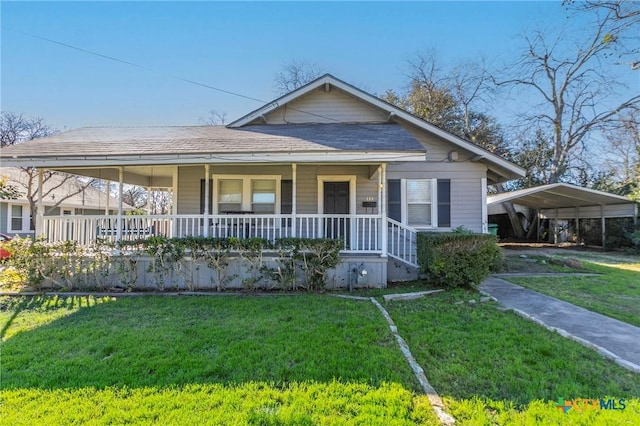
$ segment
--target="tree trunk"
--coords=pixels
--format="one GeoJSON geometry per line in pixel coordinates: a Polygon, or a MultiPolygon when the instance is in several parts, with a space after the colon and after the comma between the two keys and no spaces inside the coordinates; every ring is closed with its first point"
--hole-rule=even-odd
{"type": "Polygon", "coordinates": [[[503,202],[502,204],[507,214],[512,227],[518,239],[524,239],[526,236],[524,229],[516,211],[512,203],[508,202],[503,202]]]}

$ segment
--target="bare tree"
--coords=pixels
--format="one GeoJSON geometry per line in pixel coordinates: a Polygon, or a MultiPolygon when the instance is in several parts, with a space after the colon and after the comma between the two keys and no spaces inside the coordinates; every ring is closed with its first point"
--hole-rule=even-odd
{"type": "MultiPolygon", "coordinates": [[[[28,118],[23,115],[10,112],[1,112],[0,117],[0,141],[2,147],[8,146],[37,138],[48,136],[58,132],[52,128],[41,118],[28,118]]],[[[44,214],[50,212],[70,197],[81,193],[91,184],[93,180],[83,181],[74,176],[59,172],[45,171],[43,175],[43,189],[42,193],[43,199],[49,199],[55,202],[47,208],[44,214]],[[60,191],[63,187],[67,191],[60,191]]],[[[31,229],[35,228],[34,219],[37,213],[39,187],[38,182],[38,170],[32,167],[19,168],[23,174],[21,178],[13,182],[14,187],[24,189],[23,193],[28,202],[32,213],[31,222],[31,229]]]]}
{"type": "Polygon", "coordinates": [[[127,204],[131,206],[135,209],[140,209],[144,207],[147,203],[147,199],[148,195],[146,190],[140,186],[132,185],[127,185],[123,190],[122,197],[122,201],[127,204]]]}
{"type": "Polygon", "coordinates": [[[206,117],[201,117],[199,120],[200,124],[213,126],[216,125],[225,125],[228,121],[226,112],[214,109],[211,109],[206,117]]]}
{"type": "Polygon", "coordinates": [[[279,73],[274,77],[275,89],[278,95],[282,95],[292,91],[314,80],[322,75],[323,71],[318,65],[298,60],[294,60],[289,63],[284,65],[279,73]]]}
{"type": "Polygon", "coordinates": [[[2,112],[0,115],[0,147],[10,146],[21,142],[58,133],[53,129],[40,117],[32,118],[27,118],[22,114],[18,114],[11,112],[2,112]]]}
{"type": "Polygon", "coordinates": [[[599,10],[594,12],[594,21],[592,27],[587,28],[588,34],[578,40],[575,36],[571,40],[563,33],[552,39],[546,32],[538,31],[524,38],[526,46],[520,60],[509,70],[514,77],[499,81],[498,85],[516,89],[522,98],[531,98],[539,100],[522,114],[522,120],[530,125],[532,131],[551,135],[548,148],[552,153],[547,183],[554,183],[559,181],[576,156],[597,133],[608,131],[621,125],[620,115],[639,108],[640,95],[632,92],[631,96],[612,105],[615,89],[619,86],[610,74],[605,73],[601,61],[614,50],[630,29],[626,21],[616,19],[615,10],[609,10],[605,13],[599,10]]]}
{"type": "Polygon", "coordinates": [[[614,190],[622,194],[627,195],[637,200],[640,200],[640,111],[632,111],[634,112],[621,118],[622,126],[607,134],[606,137],[608,143],[607,156],[604,164],[613,181],[614,190]]]}

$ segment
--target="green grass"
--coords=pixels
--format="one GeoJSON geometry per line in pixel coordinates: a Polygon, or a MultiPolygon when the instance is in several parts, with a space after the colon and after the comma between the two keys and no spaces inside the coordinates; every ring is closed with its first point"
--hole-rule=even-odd
{"type": "Polygon", "coordinates": [[[548,331],[509,312],[501,312],[495,302],[469,304],[456,302],[479,298],[476,293],[459,290],[435,294],[414,301],[390,302],[385,305],[432,384],[443,397],[451,412],[463,424],[558,424],[560,420],[566,420],[556,408],[554,401],[561,397],[566,399],[611,397],[633,399],[624,412],[590,412],[571,414],[579,424],[621,424],[625,420],[637,425],[640,421],[640,375],[630,372],[603,358],[593,351],[548,331]]]}
{"type": "Polygon", "coordinates": [[[628,264],[602,265],[590,263],[585,263],[585,272],[595,272],[603,275],[590,277],[556,277],[552,278],[524,277],[510,277],[505,279],[511,282],[554,297],[640,327],[640,264],[628,264]]]}
{"type": "Polygon", "coordinates": [[[417,393],[418,385],[379,313],[372,304],[315,295],[269,297],[169,297],[107,298],[77,297],[55,298],[42,297],[2,300],[2,417],[10,424],[99,424],[132,422],[138,424],[164,423],[185,424],[411,424],[436,421],[427,399],[417,393]]]}

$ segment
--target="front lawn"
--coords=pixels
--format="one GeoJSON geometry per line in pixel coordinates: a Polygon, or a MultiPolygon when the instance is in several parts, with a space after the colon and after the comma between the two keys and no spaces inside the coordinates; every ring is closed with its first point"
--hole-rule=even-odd
{"type": "Polygon", "coordinates": [[[632,264],[626,263],[610,264],[606,265],[602,264],[585,263],[585,272],[592,272],[602,274],[601,276],[577,277],[512,277],[504,278],[511,282],[554,297],[640,327],[640,263],[632,264]]]}
{"type": "Polygon", "coordinates": [[[386,303],[386,307],[433,386],[443,397],[451,412],[462,424],[558,424],[574,417],[577,424],[637,424],[640,414],[640,375],[630,372],[603,358],[593,351],[549,331],[510,312],[501,312],[496,302],[479,302],[478,293],[459,290],[434,294],[418,300],[386,303]],[[622,412],[603,410],[565,415],[555,407],[557,399],[600,398],[605,397],[633,399],[622,412]],[[473,299],[477,303],[467,303],[473,299]]]}
{"type": "Polygon", "coordinates": [[[113,423],[158,424],[338,424],[347,423],[378,424],[412,424],[436,421],[425,396],[419,395],[417,383],[377,309],[370,303],[313,295],[293,296],[263,297],[257,296],[100,298],[89,297],[2,299],[2,421],[11,424],[102,424],[113,423]]]}

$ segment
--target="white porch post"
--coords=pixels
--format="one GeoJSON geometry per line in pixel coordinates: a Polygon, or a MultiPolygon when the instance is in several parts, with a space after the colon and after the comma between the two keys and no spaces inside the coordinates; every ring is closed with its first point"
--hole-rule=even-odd
{"type": "Polygon", "coordinates": [[[579,243],[580,233],[579,227],[580,211],[579,206],[576,206],[575,209],[576,230],[576,245],[580,244],[579,243]]]}
{"type": "Polygon", "coordinates": [[[108,180],[106,182],[106,198],[105,211],[105,215],[109,215],[110,207],[110,194],[111,182],[112,181],[108,180]]]}
{"type": "Polygon", "coordinates": [[[481,231],[484,235],[488,233],[488,222],[487,199],[487,178],[481,178],[481,213],[482,227],[481,231]]]}
{"type": "Polygon", "coordinates": [[[45,232],[44,227],[44,215],[43,192],[43,169],[38,168],[38,199],[36,216],[36,220],[34,234],[35,237],[44,236],[45,232]]]}
{"type": "Polygon", "coordinates": [[[210,187],[210,165],[205,163],[204,168],[205,175],[204,188],[204,209],[203,213],[204,223],[204,228],[203,233],[204,237],[209,237],[209,207],[210,199],[209,201],[210,187]]]}
{"type": "Polygon", "coordinates": [[[119,186],[118,187],[118,210],[117,217],[116,238],[118,242],[122,241],[123,215],[123,187],[124,171],[124,167],[120,166],[118,169],[119,186]]]}
{"type": "Polygon", "coordinates": [[[292,162],[292,208],[291,213],[292,217],[291,222],[292,220],[292,225],[291,236],[296,237],[297,220],[296,215],[297,217],[297,164],[292,162]]]}
{"type": "Polygon", "coordinates": [[[177,215],[178,187],[178,166],[174,166],[172,180],[172,207],[171,212],[173,225],[172,228],[172,235],[169,237],[174,237],[178,236],[178,221],[176,215],[177,215]]]}
{"type": "Polygon", "coordinates": [[[388,235],[386,203],[386,163],[382,163],[378,168],[379,180],[379,196],[378,194],[379,202],[380,221],[381,249],[381,257],[387,257],[388,243],[388,235]]]}
{"type": "Polygon", "coordinates": [[[558,231],[559,233],[558,226],[558,208],[555,209],[554,226],[553,244],[558,244],[558,231]]]}
{"type": "Polygon", "coordinates": [[[145,188],[147,193],[147,200],[146,204],[147,214],[149,215],[153,214],[152,211],[152,187],[150,186],[145,188]]]}

